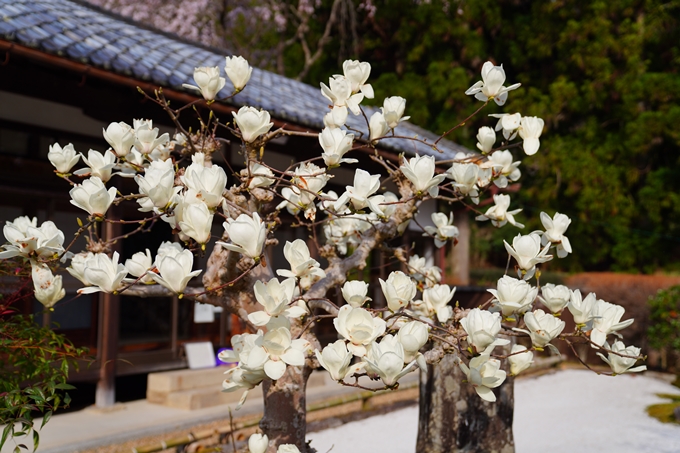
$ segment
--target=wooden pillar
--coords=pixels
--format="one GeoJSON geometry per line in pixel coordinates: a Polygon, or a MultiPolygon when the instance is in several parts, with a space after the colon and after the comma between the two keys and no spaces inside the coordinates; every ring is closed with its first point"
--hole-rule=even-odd
{"type": "MultiPolygon", "coordinates": [[[[100,362],[99,379],[96,386],[95,403],[97,408],[109,408],[115,404],[115,385],[116,367],[119,338],[120,296],[106,293],[99,293],[99,309],[98,330],[99,334],[98,349],[98,354],[100,362]]],[[[102,230],[104,239],[113,238],[119,235],[121,230],[120,224],[104,223],[102,230]]],[[[117,218],[112,212],[110,218],[115,219],[117,218]]],[[[113,250],[121,247],[111,246],[113,250]]]]}
{"type": "Polygon", "coordinates": [[[457,211],[454,216],[454,223],[457,227],[459,231],[458,243],[455,246],[451,245],[452,249],[450,256],[450,276],[452,284],[461,285],[470,285],[470,242],[471,230],[469,217],[470,215],[468,211],[457,211]]]}

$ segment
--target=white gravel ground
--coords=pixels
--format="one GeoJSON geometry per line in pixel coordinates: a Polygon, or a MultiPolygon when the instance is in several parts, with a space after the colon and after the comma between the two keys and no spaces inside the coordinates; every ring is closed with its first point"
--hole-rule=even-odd
{"type": "MultiPolygon", "coordinates": [[[[680,426],[662,423],[648,416],[645,411],[646,406],[665,401],[656,397],[656,393],[679,393],[678,389],[659,380],[642,375],[626,375],[614,377],[600,376],[585,370],[564,370],[556,373],[516,381],[515,419],[514,428],[517,453],[680,453],[680,426]]],[[[418,409],[413,407],[347,424],[336,428],[308,434],[308,438],[320,453],[326,453],[332,448],[332,453],[413,453],[415,449],[418,409]]]]}

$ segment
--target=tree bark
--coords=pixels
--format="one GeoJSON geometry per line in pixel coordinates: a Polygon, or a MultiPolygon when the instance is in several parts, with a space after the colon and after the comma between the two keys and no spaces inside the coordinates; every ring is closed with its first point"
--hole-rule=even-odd
{"type": "Polygon", "coordinates": [[[295,444],[302,453],[314,453],[314,449],[306,450],[306,384],[312,369],[306,366],[301,369],[297,367],[288,366],[283,377],[276,381],[266,379],[263,383],[264,407],[264,415],[259,424],[260,428],[269,438],[269,453],[275,453],[279,445],[286,444],[295,444]]]}
{"type": "Polygon", "coordinates": [[[421,373],[418,434],[416,452],[424,453],[515,453],[512,429],[514,405],[514,379],[510,377],[498,388],[494,390],[498,399],[495,403],[486,402],[479,397],[472,386],[464,382],[465,376],[456,363],[455,356],[449,353],[438,364],[428,365],[428,373],[421,373]]]}

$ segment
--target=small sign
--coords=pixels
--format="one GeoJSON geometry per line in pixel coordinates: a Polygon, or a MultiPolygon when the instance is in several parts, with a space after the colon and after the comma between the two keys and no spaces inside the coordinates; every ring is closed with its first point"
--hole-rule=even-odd
{"type": "Polygon", "coordinates": [[[211,342],[198,342],[194,343],[187,343],[184,345],[187,358],[188,365],[190,369],[196,369],[214,367],[216,366],[216,360],[214,350],[211,342]]]}
{"type": "Polygon", "coordinates": [[[205,304],[196,302],[194,308],[194,323],[211,323],[215,321],[214,310],[214,306],[210,304],[205,304]]]}

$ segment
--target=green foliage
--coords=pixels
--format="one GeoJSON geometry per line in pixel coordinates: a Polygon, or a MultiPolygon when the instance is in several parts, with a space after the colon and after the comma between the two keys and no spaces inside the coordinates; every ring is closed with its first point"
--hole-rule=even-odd
{"type": "MultiPolygon", "coordinates": [[[[371,81],[377,94],[373,102],[380,105],[385,96],[398,94],[408,99],[407,112],[416,123],[440,134],[480,105],[463,91],[480,78],[479,69],[486,60],[504,64],[509,83],[521,82],[524,86],[509,95],[509,102],[502,108],[491,104],[483,113],[514,112],[543,117],[546,125],[538,154],[522,162],[522,189],[512,205],[525,208],[521,221],[527,223],[526,232],[541,227],[537,217],[540,211],[567,213],[574,221],[567,233],[574,245],[574,255],[558,263],[569,270],[614,270],[651,272],[659,268],[676,269],[680,243],[680,198],[675,181],[680,171],[680,37],[680,0],[605,0],[581,1],[481,0],[416,2],[412,0],[390,0],[379,3],[375,17],[363,19],[358,32],[360,39],[359,53],[352,56],[372,63],[371,81]]],[[[477,127],[496,124],[483,114],[449,137],[474,150],[477,127]]],[[[319,75],[338,73],[336,58],[324,58],[325,71],[314,69],[307,80],[317,86],[319,75]]],[[[504,267],[505,250],[489,251],[492,262],[504,267]]]]}
{"type": "MultiPolygon", "coordinates": [[[[50,329],[37,325],[32,316],[15,315],[4,316],[0,321],[0,425],[5,425],[0,442],[0,449],[9,438],[32,434],[35,452],[39,444],[39,436],[34,418],[38,413],[42,420],[40,427],[47,423],[55,410],[68,406],[71,401],[67,391],[75,388],[66,383],[69,370],[77,365],[76,360],[83,357],[88,350],[81,348],[77,348],[63,336],[50,329]]],[[[26,447],[19,443],[15,451],[26,447]]]]}
{"type": "Polygon", "coordinates": [[[649,341],[651,347],[659,350],[665,348],[670,351],[680,353],[680,285],[661,290],[656,295],[650,298],[649,303],[650,308],[649,325],[647,333],[649,341]]]}

